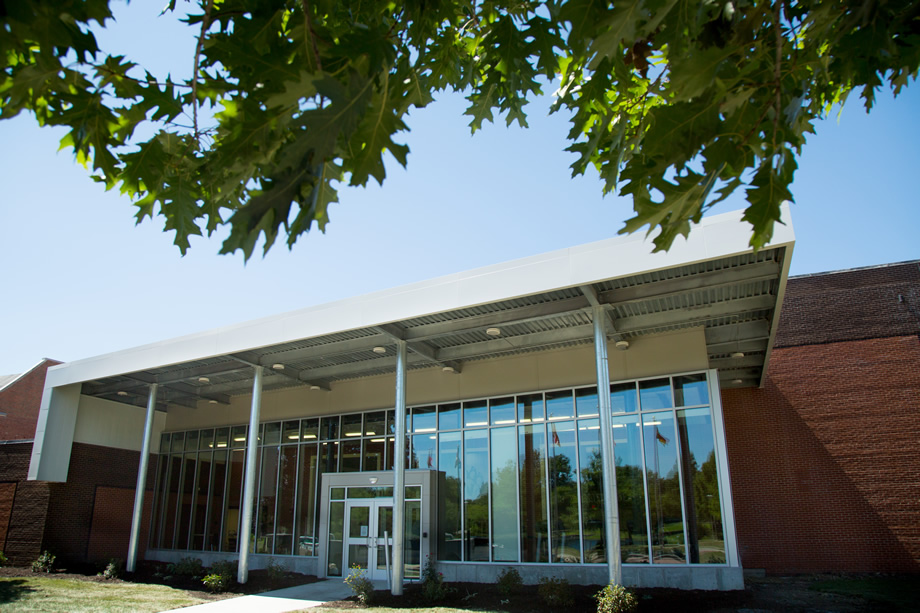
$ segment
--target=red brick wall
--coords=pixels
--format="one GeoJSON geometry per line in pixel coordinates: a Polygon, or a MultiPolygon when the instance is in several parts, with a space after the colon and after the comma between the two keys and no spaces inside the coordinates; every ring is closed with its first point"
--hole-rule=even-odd
{"type": "MultiPolygon", "coordinates": [[[[129,528],[139,460],[139,452],[79,443],[74,443],[67,483],[50,483],[49,520],[45,530],[44,547],[65,561],[94,561],[114,556],[105,555],[97,559],[91,555],[97,553],[94,547],[100,547],[106,551],[115,550],[127,552],[128,532],[117,526],[118,536],[108,536],[100,532],[94,533],[94,515],[97,505],[97,491],[101,488],[116,488],[129,491],[131,502],[127,507],[120,505],[117,511],[121,516],[121,525],[126,521],[129,528]],[[91,534],[95,544],[91,546],[91,534]]],[[[155,477],[156,455],[151,455],[149,466],[145,499],[152,498],[155,477]]]]}
{"type": "Polygon", "coordinates": [[[0,412],[5,412],[6,416],[0,418],[0,440],[14,440],[33,439],[44,385],[45,376],[47,368],[61,362],[46,359],[8,387],[0,391],[0,412]]]}
{"type": "Polygon", "coordinates": [[[16,487],[16,482],[0,483],[0,552],[5,548],[6,538],[15,497],[16,487]]]}
{"type": "MultiPolygon", "coordinates": [[[[94,504],[87,556],[88,560],[94,561],[115,558],[125,560],[127,557],[134,503],[135,488],[116,488],[104,486],[97,486],[94,504]]],[[[138,546],[138,558],[142,558],[148,542],[148,533],[152,500],[152,491],[144,499],[144,512],[142,518],[138,546]]]]}
{"type": "Polygon", "coordinates": [[[48,484],[43,482],[26,481],[32,448],[32,442],[25,442],[0,445],[0,481],[4,482],[1,506],[9,509],[8,521],[4,537],[0,544],[4,553],[10,561],[16,564],[27,564],[36,559],[41,552],[42,541],[47,513],[49,496],[48,484]]]}
{"type": "Polygon", "coordinates": [[[774,350],[764,389],[723,390],[726,436],[742,565],[747,568],[762,568],[770,572],[859,571],[920,572],[920,339],[915,335],[797,346],[774,350]]]}

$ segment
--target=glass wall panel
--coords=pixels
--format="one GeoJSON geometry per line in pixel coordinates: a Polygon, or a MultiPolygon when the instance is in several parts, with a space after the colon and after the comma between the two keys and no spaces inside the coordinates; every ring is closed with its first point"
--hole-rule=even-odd
{"type": "Polygon", "coordinates": [[[342,576],[342,572],[345,513],[345,502],[337,501],[330,502],[329,521],[327,568],[327,576],[342,576]]]}
{"type": "Polygon", "coordinates": [[[354,415],[346,415],[342,417],[342,435],[349,438],[362,436],[363,430],[363,414],[356,414],[354,415]]]}
{"type": "MultiPolygon", "coordinates": [[[[179,506],[179,512],[175,544],[175,549],[189,549],[191,518],[194,496],[194,488],[197,464],[197,452],[185,453],[179,506]]],[[[197,436],[194,442],[197,448],[197,436]]]]}
{"type": "MultiPolygon", "coordinates": [[[[519,560],[518,544],[519,538],[517,504],[516,428],[512,426],[491,429],[491,504],[492,526],[492,560],[498,562],[515,562],[519,560]]],[[[510,402],[507,405],[511,413],[512,423],[514,415],[514,404],[510,402]]]]}
{"type": "Polygon", "coordinates": [[[493,399],[489,401],[491,424],[495,425],[515,424],[515,402],[513,397],[505,398],[493,399]]]}
{"type": "Polygon", "coordinates": [[[552,420],[556,420],[574,417],[573,390],[564,390],[562,391],[548,392],[545,397],[547,415],[547,419],[552,420]]]}
{"type": "Polygon", "coordinates": [[[365,429],[364,434],[367,436],[375,436],[382,437],[385,435],[386,419],[386,411],[377,411],[375,412],[367,413],[365,416],[365,429]]]}
{"type": "MultiPolygon", "coordinates": [[[[260,474],[259,483],[259,494],[257,498],[257,521],[254,553],[272,553],[275,528],[275,515],[277,495],[277,484],[279,457],[279,447],[273,446],[262,449],[261,471],[256,471],[260,474]]],[[[274,431],[279,433],[280,440],[280,428],[274,431]]]]}
{"type": "Polygon", "coordinates": [[[341,459],[339,472],[357,472],[361,470],[362,443],[360,439],[342,440],[340,446],[341,459]]]}
{"type": "MultiPolygon", "coordinates": [[[[619,518],[620,525],[621,559],[622,563],[649,563],[648,532],[646,518],[645,495],[645,482],[643,471],[641,432],[638,415],[625,415],[612,417],[619,518]]],[[[631,394],[635,395],[634,388],[631,394]]]]}
{"type": "Polygon", "coordinates": [[[600,433],[599,420],[595,419],[578,420],[578,432],[582,519],[583,559],[585,563],[606,563],[605,524],[603,480],[603,466],[600,445],[600,433]]]}
{"type": "MultiPolygon", "coordinates": [[[[274,551],[278,555],[292,555],[295,511],[295,498],[297,486],[297,446],[283,446],[281,450],[279,472],[274,551]]],[[[299,434],[293,435],[299,438],[299,434]]]]}
{"type": "Polygon", "coordinates": [[[460,403],[439,405],[438,410],[438,426],[440,430],[451,430],[460,428],[461,414],[461,407],[460,403]]]}
{"type": "Polygon", "coordinates": [[[339,416],[333,417],[325,417],[321,419],[320,426],[320,440],[329,440],[338,438],[339,428],[339,416]]]}
{"type": "Polygon", "coordinates": [[[521,562],[549,562],[548,522],[546,500],[546,450],[544,425],[526,425],[518,428],[519,437],[518,448],[520,471],[521,546],[521,562]]]}
{"type": "Polygon", "coordinates": [[[185,437],[186,433],[182,432],[172,433],[171,442],[171,452],[180,452],[184,451],[184,445],[185,437]]]}
{"type": "Polygon", "coordinates": [[[385,439],[381,436],[376,438],[364,439],[363,444],[363,471],[378,471],[385,470],[385,439]]]}
{"type": "Polygon", "coordinates": [[[230,428],[225,427],[216,429],[215,434],[215,441],[214,449],[224,449],[228,447],[230,428]]]}
{"type": "Polygon", "coordinates": [[[315,418],[311,419],[305,419],[301,421],[301,440],[307,442],[315,441],[317,439],[319,430],[319,420],[315,418]]]}
{"type": "Polygon", "coordinates": [[[444,482],[439,485],[438,516],[438,552],[439,560],[461,561],[461,553],[462,528],[461,519],[461,436],[460,432],[440,433],[439,440],[438,465],[440,471],[444,473],[444,482]]]}
{"type": "Polygon", "coordinates": [[[199,431],[191,431],[186,433],[186,440],[185,451],[198,451],[198,443],[200,436],[199,431]]]}
{"type": "Polygon", "coordinates": [[[304,444],[300,448],[300,467],[298,472],[299,488],[299,494],[297,500],[297,541],[294,554],[310,556],[316,555],[315,522],[316,501],[318,488],[317,467],[318,460],[317,451],[317,444],[304,444]]]}
{"type": "Polygon", "coordinates": [[[162,433],[161,438],[160,446],[159,450],[161,454],[169,452],[170,448],[170,433],[162,433]]]}
{"type": "Polygon", "coordinates": [[[670,380],[667,377],[662,379],[648,380],[639,382],[640,405],[643,411],[672,408],[670,380]]]}
{"type": "Polygon", "coordinates": [[[463,402],[463,418],[465,427],[480,427],[488,425],[488,412],[486,399],[481,401],[463,402]]]}
{"type": "Polygon", "coordinates": [[[224,516],[224,530],[221,551],[228,552],[237,552],[239,545],[239,529],[245,456],[245,450],[235,449],[230,452],[230,459],[228,469],[228,475],[226,501],[226,508],[224,516]]]}
{"type": "Polygon", "coordinates": [[[226,474],[227,474],[227,449],[221,449],[214,452],[211,481],[208,513],[204,549],[210,551],[217,551],[220,547],[220,532],[222,524],[226,474]]]}
{"type": "Polygon", "coordinates": [[[520,423],[529,423],[543,420],[545,416],[543,397],[542,393],[537,394],[533,394],[517,396],[517,418],[520,423]]]}
{"type": "Polygon", "coordinates": [[[681,466],[684,477],[684,501],[687,519],[687,532],[689,563],[713,563],[722,564],[726,562],[724,537],[722,527],[718,477],[711,419],[708,407],[678,411],[678,425],[681,453],[681,466]]]}
{"type": "Polygon", "coordinates": [[[404,576],[408,579],[417,579],[420,575],[421,561],[420,557],[421,517],[421,505],[420,501],[406,501],[404,506],[405,512],[404,535],[404,576]]]}
{"type": "Polygon", "coordinates": [[[271,423],[267,423],[262,426],[263,430],[263,437],[261,441],[261,445],[277,445],[281,443],[281,422],[273,422],[271,423]]]}
{"type": "Polygon", "coordinates": [[[673,414],[668,412],[643,415],[643,427],[652,545],[652,563],[682,563],[686,562],[677,447],[673,414]]]}
{"type": "Polygon", "coordinates": [[[207,521],[208,495],[211,474],[211,452],[201,452],[199,455],[197,479],[192,506],[192,534],[190,548],[194,550],[205,550],[204,544],[207,521]]]}
{"type": "Polygon", "coordinates": [[[596,387],[575,389],[576,412],[578,417],[599,417],[599,405],[596,387]]]}
{"type": "Polygon", "coordinates": [[[437,415],[435,406],[428,406],[424,407],[417,407],[412,410],[412,432],[418,433],[433,432],[437,431],[437,415]]]}
{"type": "Polygon", "coordinates": [[[247,436],[248,426],[235,426],[231,428],[231,438],[230,443],[232,448],[245,448],[247,444],[247,436]]]}
{"type": "Polygon", "coordinates": [[[707,379],[705,374],[701,373],[700,374],[680,376],[673,378],[674,384],[674,391],[675,407],[705,405],[709,404],[709,399],[707,379]]]}
{"type": "MultiPolygon", "coordinates": [[[[164,522],[166,511],[166,507],[168,500],[168,482],[170,459],[168,455],[159,455],[156,491],[156,498],[154,502],[154,518],[152,524],[150,543],[150,548],[156,548],[163,547],[164,536],[164,522]]],[[[160,444],[168,444],[168,439],[165,434],[160,444]]]]}
{"type": "Polygon", "coordinates": [[[613,414],[626,412],[627,413],[636,412],[638,405],[636,386],[635,381],[630,383],[616,384],[611,386],[611,405],[613,414]]]}
{"type": "Polygon", "coordinates": [[[299,420],[291,420],[283,423],[282,428],[281,444],[292,444],[300,441],[300,425],[299,420]]]}
{"type": "Polygon", "coordinates": [[[201,430],[199,441],[199,445],[198,447],[200,451],[210,451],[214,447],[213,443],[214,439],[214,429],[201,430]]]}
{"type": "Polygon", "coordinates": [[[437,455],[438,451],[436,434],[420,434],[411,437],[412,449],[410,465],[409,467],[413,469],[420,469],[437,470],[437,455]]]}
{"type": "Polygon", "coordinates": [[[488,441],[488,430],[469,430],[464,433],[464,458],[463,462],[464,476],[464,560],[469,561],[489,561],[489,520],[488,497],[489,474],[488,441]]]}
{"type": "MultiPolygon", "coordinates": [[[[580,550],[580,528],[578,508],[577,477],[577,453],[574,421],[549,422],[550,440],[548,455],[551,537],[551,562],[577,563],[581,561],[580,550]]],[[[571,406],[571,395],[568,402],[571,406]]]]}

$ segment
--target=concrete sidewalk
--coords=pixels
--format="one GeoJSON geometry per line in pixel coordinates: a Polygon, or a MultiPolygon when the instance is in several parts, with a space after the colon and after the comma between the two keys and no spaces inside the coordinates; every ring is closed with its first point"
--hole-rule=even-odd
{"type": "MultiPolygon", "coordinates": [[[[282,613],[316,607],[327,602],[341,600],[353,595],[351,589],[340,579],[332,579],[268,592],[260,594],[236,597],[174,610],[184,613],[248,613],[255,611],[262,613],[282,613]]],[[[375,582],[375,589],[385,589],[385,582],[375,582]]]]}

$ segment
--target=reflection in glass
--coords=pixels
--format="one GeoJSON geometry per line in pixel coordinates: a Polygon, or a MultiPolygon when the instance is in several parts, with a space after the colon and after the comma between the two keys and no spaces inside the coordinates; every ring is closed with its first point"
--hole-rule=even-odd
{"type": "Polygon", "coordinates": [[[578,417],[595,417],[599,416],[599,406],[596,387],[575,389],[576,412],[578,417]]]}
{"type": "Polygon", "coordinates": [[[675,436],[674,418],[670,412],[647,415],[643,417],[643,428],[647,479],[648,483],[650,521],[652,540],[652,562],[657,563],[685,563],[685,553],[683,523],[677,451],[678,443],[675,436]]]}
{"type": "Polygon", "coordinates": [[[439,405],[438,410],[438,418],[439,422],[438,426],[440,430],[451,430],[460,428],[461,406],[458,402],[451,404],[439,405]]]}
{"type": "Polygon", "coordinates": [[[681,447],[681,467],[685,478],[684,501],[687,518],[687,532],[689,563],[713,563],[722,564],[726,562],[724,537],[723,533],[716,461],[711,419],[708,408],[678,410],[678,425],[681,447]]]}
{"type": "Polygon", "coordinates": [[[623,563],[649,563],[648,535],[645,506],[645,481],[643,475],[643,467],[638,414],[612,417],[619,520],[620,525],[621,559],[623,563]]]}
{"type": "Polygon", "coordinates": [[[433,434],[412,435],[411,440],[412,449],[410,461],[410,468],[417,469],[437,470],[437,435],[433,434]]]}
{"type": "Polygon", "coordinates": [[[675,407],[689,406],[704,405],[709,403],[707,382],[705,374],[701,374],[687,375],[674,377],[674,389],[675,407]]]}
{"type": "Polygon", "coordinates": [[[342,431],[342,436],[347,437],[360,437],[363,433],[363,414],[354,414],[352,415],[346,415],[342,417],[341,425],[342,431]]]}
{"type": "Polygon", "coordinates": [[[297,541],[294,553],[297,555],[316,556],[315,537],[315,518],[317,491],[317,444],[302,445],[300,449],[299,488],[300,493],[297,500],[297,541]]]}
{"type": "Polygon", "coordinates": [[[361,470],[361,449],[362,445],[360,439],[342,440],[339,446],[341,450],[341,456],[339,472],[357,472],[361,470]]]}
{"type": "Polygon", "coordinates": [[[255,553],[272,553],[275,521],[276,490],[279,456],[279,447],[263,448],[260,478],[260,492],[258,498],[258,518],[255,539],[255,553]]]}
{"type": "Polygon", "coordinates": [[[640,405],[643,411],[671,408],[671,392],[670,383],[667,377],[662,379],[648,380],[639,382],[640,405]]]}
{"type": "Polygon", "coordinates": [[[384,470],[385,448],[385,439],[381,436],[373,438],[364,439],[363,444],[363,471],[377,471],[384,470]]]}
{"type": "Polygon", "coordinates": [[[545,415],[544,412],[543,393],[524,395],[517,397],[517,417],[519,422],[524,423],[528,423],[536,421],[543,421],[545,415]]]}
{"type": "Polygon", "coordinates": [[[581,520],[584,558],[584,563],[606,563],[605,525],[603,479],[603,466],[600,447],[600,428],[598,419],[578,420],[578,435],[581,495],[582,521],[581,520]]]}
{"type": "Polygon", "coordinates": [[[571,421],[549,423],[550,435],[549,452],[548,456],[551,534],[551,562],[577,563],[581,561],[580,548],[580,524],[578,514],[578,502],[576,476],[577,468],[577,457],[575,433],[575,424],[571,421]]]}
{"type": "MultiPolygon", "coordinates": [[[[185,454],[180,498],[179,505],[179,516],[176,537],[175,549],[189,549],[189,543],[191,516],[193,501],[193,497],[197,460],[197,453],[194,452],[185,454]]],[[[194,444],[197,446],[197,437],[194,444]]]]}
{"type": "Polygon", "coordinates": [[[505,398],[493,399],[489,401],[491,422],[492,425],[503,425],[515,423],[515,403],[513,397],[505,398]]]}
{"type": "Polygon", "coordinates": [[[564,390],[562,391],[548,392],[546,395],[546,403],[547,419],[554,420],[573,417],[574,413],[573,396],[572,390],[564,390]]]}
{"type": "Polygon", "coordinates": [[[634,382],[611,385],[611,405],[613,414],[626,412],[627,413],[635,412],[638,405],[636,387],[634,382]]]}
{"type": "Polygon", "coordinates": [[[522,426],[518,428],[519,436],[518,447],[520,470],[521,545],[521,562],[548,562],[549,545],[546,500],[546,451],[544,425],[522,426]]]}
{"type": "Polygon", "coordinates": [[[278,491],[277,515],[275,533],[274,553],[278,555],[292,555],[294,529],[297,462],[297,446],[285,446],[281,448],[278,491]]]}
{"type": "Polygon", "coordinates": [[[479,427],[488,425],[488,412],[486,400],[478,400],[480,401],[463,402],[463,418],[465,427],[479,427]]]}
{"type": "Polygon", "coordinates": [[[465,520],[464,541],[465,561],[488,561],[490,557],[489,552],[488,491],[489,477],[488,446],[487,429],[465,431],[464,436],[464,512],[465,520]]]}
{"type": "Polygon", "coordinates": [[[222,449],[214,452],[209,502],[208,517],[204,546],[204,550],[215,551],[220,548],[220,534],[226,474],[227,450],[222,449]]]}
{"type": "Polygon", "coordinates": [[[385,425],[386,411],[378,411],[365,414],[365,435],[383,437],[385,433],[385,425]]]}
{"type": "Polygon", "coordinates": [[[270,423],[264,424],[263,439],[261,442],[264,445],[278,445],[281,441],[281,423],[277,422],[272,422],[270,423]]]}
{"type": "Polygon", "coordinates": [[[221,551],[228,552],[237,552],[239,545],[239,529],[241,502],[242,497],[241,492],[244,468],[245,450],[233,450],[230,454],[230,458],[225,512],[224,519],[224,530],[221,551]]]}
{"type": "Polygon", "coordinates": [[[412,412],[413,419],[412,424],[413,428],[412,431],[417,433],[424,432],[435,432],[437,429],[437,415],[435,406],[428,406],[424,407],[415,407],[412,412]]]}
{"type": "Polygon", "coordinates": [[[326,571],[328,576],[342,576],[343,549],[345,502],[336,501],[330,502],[329,521],[327,567],[326,571]]]}
{"type": "Polygon", "coordinates": [[[439,515],[438,523],[441,528],[438,532],[438,560],[461,561],[461,549],[460,545],[462,537],[461,512],[461,432],[449,432],[439,434],[438,468],[444,475],[444,481],[439,486],[439,498],[437,506],[439,515]]]}
{"type": "MultiPolygon", "coordinates": [[[[512,427],[492,428],[491,433],[491,479],[492,561],[518,562],[517,484],[516,449],[516,429],[512,427]]],[[[514,405],[509,404],[513,416],[514,405]]]]}
{"type": "Polygon", "coordinates": [[[420,557],[421,513],[421,503],[418,501],[405,501],[404,544],[404,578],[411,579],[420,577],[420,567],[421,561],[420,557]]]}
{"type": "Polygon", "coordinates": [[[207,452],[199,453],[198,474],[192,504],[192,534],[190,548],[194,550],[204,550],[205,533],[207,522],[208,492],[210,483],[211,461],[211,453],[207,452]]]}

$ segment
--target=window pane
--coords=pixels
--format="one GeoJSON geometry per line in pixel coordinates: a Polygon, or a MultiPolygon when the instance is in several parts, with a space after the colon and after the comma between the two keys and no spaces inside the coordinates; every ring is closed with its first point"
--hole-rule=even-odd
{"type": "Polygon", "coordinates": [[[230,429],[226,427],[222,428],[218,428],[215,432],[215,449],[223,449],[227,448],[229,443],[229,439],[230,429]]]}
{"type": "Polygon", "coordinates": [[[211,452],[201,452],[199,456],[197,482],[192,503],[192,535],[190,548],[194,550],[204,550],[205,531],[206,527],[208,494],[211,468],[211,452]]]}
{"type": "Polygon", "coordinates": [[[207,528],[204,550],[217,551],[220,547],[220,532],[223,513],[227,458],[227,452],[225,448],[214,452],[210,492],[207,528]]]}
{"type": "Polygon", "coordinates": [[[311,419],[304,419],[301,423],[301,440],[307,442],[316,440],[318,436],[319,426],[319,420],[315,418],[311,419]]]}
{"type": "Polygon", "coordinates": [[[548,562],[549,545],[546,500],[546,451],[544,425],[524,426],[518,428],[519,434],[518,448],[520,471],[521,540],[522,562],[548,562]]]}
{"type": "Polygon", "coordinates": [[[637,398],[636,385],[633,381],[629,383],[617,384],[611,386],[611,399],[612,413],[628,413],[636,411],[638,403],[637,398]]]}
{"type": "Polygon", "coordinates": [[[384,464],[385,458],[385,440],[382,435],[371,439],[364,439],[363,444],[363,471],[378,471],[385,470],[384,464]]]}
{"type": "Polygon", "coordinates": [[[420,575],[420,565],[421,503],[418,501],[406,501],[405,504],[404,542],[405,578],[409,579],[418,578],[420,575]]]}
{"type": "Polygon", "coordinates": [[[330,502],[327,568],[327,574],[330,576],[342,576],[343,546],[344,526],[345,502],[330,502]]]}
{"type": "Polygon", "coordinates": [[[366,436],[374,436],[383,437],[385,433],[386,411],[378,411],[376,412],[365,414],[365,430],[364,432],[366,436]]]}
{"type": "Polygon", "coordinates": [[[592,387],[575,390],[575,394],[576,410],[578,417],[595,417],[599,416],[599,405],[596,387],[592,387]]]}
{"type": "Polygon", "coordinates": [[[186,433],[186,451],[197,451],[198,449],[199,431],[191,431],[186,433]]]}
{"type": "Polygon", "coordinates": [[[642,411],[669,408],[672,406],[671,401],[670,379],[664,378],[653,380],[643,381],[639,382],[640,401],[642,411]]]}
{"type": "Polygon", "coordinates": [[[281,442],[284,444],[298,443],[300,439],[300,425],[299,420],[291,420],[283,423],[282,428],[282,437],[281,442]]]}
{"type": "Polygon", "coordinates": [[[358,414],[356,415],[346,415],[342,417],[342,432],[344,437],[360,437],[363,433],[363,414],[358,414]]]}
{"type": "Polygon", "coordinates": [[[578,506],[576,476],[577,458],[574,422],[550,422],[549,460],[550,512],[551,530],[551,562],[577,563],[581,561],[580,550],[580,524],[578,514],[578,506]]]}
{"type": "MultiPolygon", "coordinates": [[[[493,561],[510,562],[517,562],[519,558],[518,551],[517,495],[516,436],[514,427],[491,429],[491,487],[492,543],[493,561]]],[[[514,405],[509,402],[508,406],[513,420],[514,405]]]]}
{"type": "Polygon", "coordinates": [[[321,440],[338,439],[339,417],[325,417],[321,419],[320,426],[320,436],[321,440]]]}
{"type": "Polygon", "coordinates": [[[199,450],[204,451],[210,451],[214,447],[213,443],[214,433],[213,429],[208,429],[200,431],[199,444],[199,450]]]}
{"type": "Polygon", "coordinates": [[[681,461],[685,482],[685,502],[689,559],[690,563],[726,563],[724,538],[722,527],[718,477],[710,413],[708,408],[682,410],[678,412],[678,423],[681,447],[681,461]]]}
{"type": "Polygon", "coordinates": [[[413,409],[412,416],[412,431],[417,433],[432,432],[437,431],[437,415],[435,406],[428,406],[424,407],[417,407],[413,409]]]}
{"type": "Polygon", "coordinates": [[[361,460],[361,439],[356,440],[342,440],[340,446],[341,452],[340,468],[339,472],[358,472],[361,468],[360,464],[361,460]]]}
{"type": "Polygon", "coordinates": [[[571,390],[551,392],[546,394],[546,403],[547,419],[552,420],[570,418],[574,416],[573,396],[571,390]]]}
{"type": "MultiPolygon", "coordinates": [[[[255,539],[255,553],[272,553],[275,522],[276,491],[279,457],[279,447],[263,448],[259,485],[260,483],[260,492],[257,499],[258,505],[258,516],[255,539]]],[[[280,438],[280,426],[277,431],[280,438]]]]}
{"type": "Polygon", "coordinates": [[[338,459],[339,443],[327,443],[323,442],[320,447],[321,454],[320,467],[320,474],[331,472],[333,473],[338,472],[338,459]]]}
{"type": "Polygon", "coordinates": [[[245,452],[241,450],[233,450],[230,454],[230,459],[227,492],[227,504],[224,522],[224,533],[221,551],[230,552],[237,552],[239,545],[239,529],[241,502],[242,498],[241,491],[244,470],[245,452]]]}
{"type": "Polygon", "coordinates": [[[247,443],[247,426],[234,426],[231,430],[231,446],[235,448],[244,448],[247,443]]]}
{"type": "Polygon", "coordinates": [[[318,480],[317,475],[317,444],[305,444],[300,447],[300,466],[298,475],[300,490],[297,502],[298,507],[297,516],[297,541],[294,555],[316,556],[315,529],[315,516],[318,480]]]}
{"type": "Polygon", "coordinates": [[[464,546],[466,561],[489,561],[488,486],[488,476],[489,472],[487,436],[488,430],[468,430],[464,435],[464,485],[465,539],[464,546]]]}
{"type": "MultiPolygon", "coordinates": [[[[180,499],[179,504],[179,516],[176,535],[176,549],[189,549],[189,544],[192,506],[197,463],[197,453],[185,453],[180,499]]],[[[195,443],[197,447],[197,438],[195,443]]]]}
{"type": "Polygon", "coordinates": [[[542,394],[532,394],[517,397],[517,417],[519,422],[524,423],[528,423],[536,421],[542,421],[544,418],[544,406],[542,394]]]}
{"type": "Polygon", "coordinates": [[[583,553],[585,563],[606,563],[605,525],[603,481],[603,468],[600,446],[600,435],[599,421],[596,419],[578,420],[578,433],[581,493],[583,553]]]}
{"type": "Polygon", "coordinates": [[[496,425],[515,424],[515,406],[513,397],[508,398],[494,399],[489,402],[490,408],[491,424],[496,425]]]}
{"type": "Polygon", "coordinates": [[[639,419],[636,414],[612,417],[617,486],[618,506],[620,526],[621,562],[635,564],[649,562],[648,536],[645,502],[645,483],[643,472],[639,419]]]}
{"type": "Polygon", "coordinates": [[[458,402],[452,404],[440,405],[438,408],[439,430],[450,430],[460,428],[461,406],[458,402]]]}
{"type": "Polygon", "coordinates": [[[461,561],[461,550],[460,546],[462,534],[460,502],[461,496],[461,433],[457,432],[440,433],[439,442],[439,456],[438,460],[439,470],[444,473],[444,480],[443,485],[439,485],[439,498],[437,506],[439,515],[438,522],[440,528],[438,536],[438,555],[440,560],[461,561]]]}
{"type": "Polygon", "coordinates": [[[184,450],[185,432],[179,432],[177,433],[173,433],[171,437],[171,451],[176,452],[180,452],[184,450]]]}
{"type": "Polygon", "coordinates": [[[653,563],[686,563],[685,553],[681,499],[674,421],[672,414],[668,412],[645,416],[643,420],[643,428],[649,499],[653,563]]]}
{"type": "Polygon", "coordinates": [[[706,374],[699,374],[674,377],[674,391],[675,405],[679,407],[684,406],[708,405],[709,401],[706,374]]]}
{"type": "Polygon", "coordinates": [[[271,423],[264,424],[264,432],[262,442],[263,445],[278,445],[281,441],[281,422],[273,422],[271,423]]]}
{"type": "Polygon", "coordinates": [[[295,498],[297,475],[297,446],[285,446],[281,448],[275,534],[274,553],[278,555],[292,555],[294,528],[295,498]]]}
{"type": "Polygon", "coordinates": [[[437,435],[433,434],[420,434],[411,437],[412,447],[410,466],[413,469],[422,469],[437,470],[437,435]]]}
{"type": "Polygon", "coordinates": [[[464,426],[469,427],[484,426],[488,425],[487,403],[484,399],[480,401],[468,402],[463,403],[464,426]]]}
{"type": "Polygon", "coordinates": [[[160,453],[165,453],[169,452],[170,448],[170,433],[163,433],[161,436],[160,453]]]}

